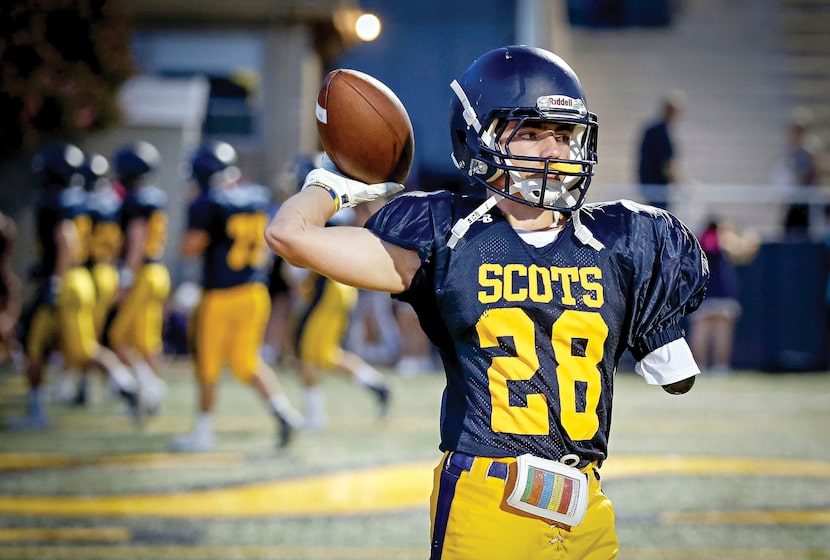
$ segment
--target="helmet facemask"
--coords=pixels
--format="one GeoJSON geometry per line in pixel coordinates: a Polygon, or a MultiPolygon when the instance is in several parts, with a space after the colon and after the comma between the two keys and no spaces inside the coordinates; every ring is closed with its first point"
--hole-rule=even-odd
{"type": "Polygon", "coordinates": [[[527,114],[521,115],[517,109],[507,115],[491,119],[489,127],[483,128],[479,140],[478,156],[472,159],[470,170],[470,178],[501,196],[530,206],[557,211],[573,211],[582,205],[591,178],[596,157],[596,128],[594,123],[586,123],[565,119],[549,119],[527,114]],[[564,158],[550,158],[516,155],[511,148],[515,135],[524,125],[551,123],[569,130],[569,155],[564,158]],[[497,141],[513,122],[514,127],[502,141],[497,141]]]}

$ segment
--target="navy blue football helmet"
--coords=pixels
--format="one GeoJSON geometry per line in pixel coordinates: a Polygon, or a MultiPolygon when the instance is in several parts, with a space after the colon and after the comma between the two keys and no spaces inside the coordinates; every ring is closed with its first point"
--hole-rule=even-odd
{"type": "Polygon", "coordinates": [[[39,177],[42,187],[52,187],[65,188],[71,186],[76,182],[80,184],[80,168],[84,160],[84,154],[76,145],[61,141],[56,141],[46,145],[33,157],[32,168],[39,177]]]}
{"type": "Polygon", "coordinates": [[[574,211],[582,205],[597,162],[596,152],[598,127],[597,116],[588,111],[584,93],[578,78],[568,64],[558,56],[543,49],[524,46],[509,46],[490,51],[476,60],[459,79],[450,84],[455,96],[451,104],[450,125],[454,164],[466,175],[474,194],[483,195],[482,186],[497,194],[531,206],[560,211],[574,211]],[[569,157],[561,159],[518,156],[511,152],[510,144],[516,131],[526,123],[554,123],[572,126],[569,157]],[[498,140],[509,124],[515,121],[519,124],[501,147],[498,140]]]}
{"type": "Polygon", "coordinates": [[[115,173],[120,183],[125,187],[129,188],[135,186],[141,178],[154,172],[159,168],[161,161],[160,155],[155,146],[145,141],[136,141],[119,149],[111,158],[115,173]]]}
{"type": "Polygon", "coordinates": [[[190,159],[191,176],[199,185],[201,190],[206,190],[215,185],[219,186],[226,181],[233,181],[239,178],[240,172],[237,166],[237,153],[231,144],[221,141],[212,141],[204,144],[193,153],[190,159]],[[223,180],[218,181],[213,177],[218,173],[223,173],[223,180]]]}

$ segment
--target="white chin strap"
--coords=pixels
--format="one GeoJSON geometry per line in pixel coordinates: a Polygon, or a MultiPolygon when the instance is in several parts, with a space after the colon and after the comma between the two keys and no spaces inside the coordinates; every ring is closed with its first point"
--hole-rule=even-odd
{"type": "Polygon", "coordinates": [[[474,223],[488,212],[499,202],[505,198],[497,194],[493,194],[480,205],[464,218],[458,220],[453,227],[451,231],[451,235],[447,243],[448,249],[453,249],[461,238],[465,235],[473,223],[474,223]]]}
{"type": "MultiPolygon", "coordinates": [[[[489,197],[466,217],[458,220],[451,230],[451,235],[447,243],[447,247],[452,250],[475,222],[491,210],[499,202],[505,198],[502,195],[494,194],[489,197]]],[[[572,213],[572,219],[575,230],[575,235],[580,242],[600,252],[604,248],[604,244],[600,240],[596,239],[590,229],[581,222],[580,216],[581,208],[572,213]]]]}

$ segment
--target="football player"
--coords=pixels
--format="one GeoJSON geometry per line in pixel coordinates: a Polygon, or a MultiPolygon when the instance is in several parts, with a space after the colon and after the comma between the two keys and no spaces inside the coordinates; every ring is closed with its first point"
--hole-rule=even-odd
{"type": "MultiPolygon", "coordinates": [[[[85,248],[85,265],[90,271],[95,287],[95,302],[93,314],[96,336],[101,343],[108,345],[104,330],[105,323],[115,304],[118,287],[118,275],[117,262],[123,243],[123,237],[120,226],[120,216],[122,201],[120,194],[114,189],[108,175],[110,167],[108,161],[103,155],[89,152],[79,170],[82,175],[87,196],[87,217],[79,229],[82,244],[85,248]]],[[[80,406],[87,402],[87,375],[84,371],[72,402],[80,406]]]]}
{"type": "Polygon", "coordinates": [[[106,318],[114,306],[118,287],[118,260],[123,244],[123,236],[120,225],[122,198],[113,187],[108,175],[110,166],[105,157],[99,154],[89,154],[81,168],[84,179],[84,185],[89,195],[87,204],[90,218],[89,246],[87,264],[95,281],[97,298],[94,316],[97,334],[101,337],[106,318]]]}
{"type": "Polygon", "coordinates": [[[131,373],[113,352],[99,344],[95,331],[93,313],[95,302],[95,287],[88,269],[84,266],[86,246],[80,242],[88,228],[87,195],[80,172],[84,157],[80,149],[73,144],[58,142],[47,146],[35,156],[33,167],[40,180],[43,193],[37,208],[37,233],[41,259],[38,270],[39,288],[27,318],[25,346],[29,389],[26,415],[11,422],[10,427],[14,429],[42,428],[48,426],[48,418],[43,405],[42,387],[47,360],[51,351],[60,350],[66,369],[80,371],[93,364],[107,373],[111,381],[135,412],[137,385],[131,373]]]}
{"type": "MultiPolygon", "coordinates": [[[[316,431],[325,428],[327,421],[325,410],[325,396],[320,385],[320,371],[328,371],[348,375],[357,383],[367,388],[374,396],[378,405],[378,417],[382,419],[388,414],[391,393],[384,375],[356,353],[347,350],[342,346],[359,297],[358,289],[307,269],[294,267],[286,263],[282,264],[293,286],[296,297],[296,322],[294,338],[305,394],[306,430],[316,431]]],[[[354,223],[354,210],[346,209],[327,220],[330,226],[354,223]]]]}
{"type": "Polygon", "coordinates": [[[287,445],[294,430],[301,425],[302,419],[280,387],[275,373],[259,355],[270,312],[270,295],[267,287],[269,256],[262,234],[269,218],[269,192],[262,186],[241,182],[235,149],[227,142],[209,142],[197,149],[191,157],[191,175],[199,190],[189,207],[187,228],[182,247],[183,256],[203,256],[203,292],[195,316],[195,368],[199,391],[198,415],[192,432],[174,439],[171,450],[181,452],[209,451],[214,447],[212,415],[217,384],[224,366],[229,365],[232,372],[242,382],[250,385],[265,401],[276,419],[278,431],[278,448],[287,445]]]}
{"type": "Polygon", "coordinates": [[[667,211],[630,202],[583,203],[597,159],[597,116],[589,111],[578,77],[563,59],[542,49],[511,45],[482,54],[452,85],[450,128],[453,161],[466,180],[466,191],[402,194],[382,207],[363,228],[323,227],[343,199],[354,204],[401,190],[394,182],[368,185],[346,178],[329,164],[308,174],[305,188],[285,202],[265,233],[270,247],[289,262],[359,287],[390,292],[413,305],[428,336],[439,349],[447,379],[441,414],[441,460],[436,468],[431,503],[431,558],[570,558],[606,560],[618,556],[613,507],[601,489],[599,470],[607,455],[615,371],[626,349],[637,359],[636,372],[673,395],[689,391],[698,372],[679,320],[700,305],[708,279],[707,263],[693,233],[667,211]]]}
{"type": "Polygon", "coordinates": [[[121,210],[121,228],[124,241],[119,269],[119,287],[115,312],[108,329],[108,341],[121,359],[131,366],[139,382],[141,406],[150,414],[156,413],[166,391],[166,385],[159,375],[159,362],[162,351],[162,336],[164,305],[170,291],[170,277],[168,269],[161,260],[165,249],[168,231],[167,194],[151,182],[161,163],[160,155],[155,146],[145,141],[137,141],[117,149],[111,160],[119,187],[124,189],[125,196],[121,210]]]}

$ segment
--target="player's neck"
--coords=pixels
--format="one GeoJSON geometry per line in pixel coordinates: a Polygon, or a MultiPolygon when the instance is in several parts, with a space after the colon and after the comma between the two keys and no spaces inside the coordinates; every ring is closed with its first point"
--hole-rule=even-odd
{"type": "Polygon", "coordinates": [[[539,231],[549,229],[558,229],[564,226],[566,219],[562,214],[548,210],[536,208],[507,199],[504,199],[499,205],[509,224],[515,229],[525,231],[539,231]]]}

